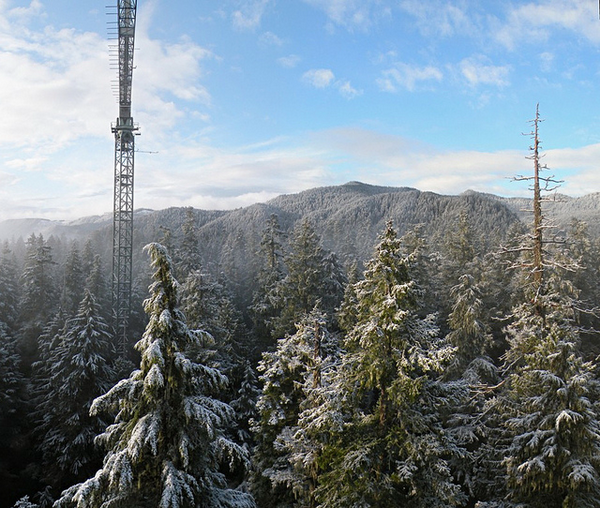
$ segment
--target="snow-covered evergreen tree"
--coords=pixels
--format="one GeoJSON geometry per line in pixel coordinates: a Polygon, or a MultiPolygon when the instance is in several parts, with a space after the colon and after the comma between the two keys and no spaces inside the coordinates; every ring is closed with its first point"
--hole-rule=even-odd
{"type": "Polygon", "coordinates": [[[0,257],[0,321],[7,325],[11,331],[15,332],[19,311],[18,307],[19,303],[19,291],[18,278],[15,258],[10,249],[7,242],[5,242],[0,257]]]}
{"type": "Polygon", "coordinates": [[[85,280],[85,287],[93,296],[99,306],[100,314],[106,319],[108,319],[110,315],[110,298],[107,280],[107,275],[104,271],[103,263],[100,256],[98,254],[93,255],[92,260],[89,266],[89,271],[85,272],[88,274],[85,280]]]}
{"type": "Polygon", "coordinates": [[[473,274],[465,274],[459,277],[458,282],[452,289],[450,293],[452,302],[451,312],[448,319],[448,324],[451,330],[447,337],[449,341],[456,349],[453,367],[455,375],[461,376],[467,367],[476,359],[485,355],[492,342],[492,338],[489,328],[482,294],[481,285],[476,279],[478,273],[473,274]]]}
{"type": "Polygon", "coordinates": [[[73,242],[65,263],[63,283],[61,299],[61,307],[70,315],[75,314],[82,299],[85,282],[85,276],[83,270],[82,261],[77,242],[73,242]]]}
{"type": "Polygon", "coordinates": [[[182,225],[182,238],[180,246],[177,252],[177,258],[176,269],[179,280],[185,280],[191,272],[201,269],[201,260],[199,246],[198,233],[196,223],[196,219],[193,208],[186,209],[186,210],[186,217],[182,225]]]}
{"type": "Polygon", "coordinates": [[[365,279],[354,284],[357,303],[356,323],[346,337],[341,368],[340,396],[346,408],[347,420],[342,431],[333,435],[326,450],[330,470],[321,476],[317,496],[322,508],[369,506],[441,507],[460,506],[464,498],[450,471],[448,459],[458,451],[447,440],[442,429],[440,411],[454,393],[437,378],[454,353],[439,337],[431,318],[419,318],[419,288],[411,276],[411,259],[402,254],[395,230],[389,222],[373,257],[366,265],[365,279]]]}
{"type": "Polygon", "coordinates": [[[261,350],[272,344],[272,337],[275,319],[278,313],[277,307],[278,305],[277,288],[284,277],[283,252],[282,242],[284,234],[281,228],[276,214],[272,214],[269,218],[262,235],[260,246],[260,255],[263,262],[259,272],[253,294],[251,310],[253,323],[253,332],[260,342],[261,350]]]}
{"type": "Polygon", "coordinates": [[[31,502],[29,496],[24,496],[24,497],[18,500],[15,504],[13,508],[39,508],[39,505],[31,502]]]}
{"type": "Polygon", "coordinates": [[[214,338],[216,356],[213,362],[219,364],[221,372],[229,378],[229,395],[233,397],[243,376],[243,363],[242,358],[248,356],[248,352],[244,350],[244,339],[246,334],[241,315],[234,306],[224,280],[220,281],[215,280],[211,275],[200,269],[189,273],[182,287],[182,308],[189,326],[194,329],[201,329],[209,333],[214,338]]]}
{"type": "Polygon", "coordinates": [[[27,255],[21,279],[23,290],[21,306],[21,319],[29,321],[36,325],[44,324],[52,309],[56,307],[57,287],[54,282],[53,267],[55,263],[52,256],[52,249],[41,235],[37,238],[33,233],[27,241],[27,255]]]}
{"type": "Polygon", "coordinates": [[[542,507],[580,508],[600,505],[600,426],[598,422],[598,400],[600,385],[596,377],[594,364],[583,360],[579,349],[580,335],[571,308],[557,292],[547,290],[546,294],[540,295],[516,308],[513,315],[514,321],[508,329],[510,346],[505,358],[508,375],[508,387],[504,402],[507,434],[509,438],[508,448],[504,451],[509,498],[517,504],[522,503],[533,508],[542,507]]]}
{"type": "Polygon", "coordinates": [[[25,263],[21,277],[22,292],[20,306],[20,333],[21,347],[26,365],[30,363],[37,357],[37,339],[48,320],[57,307],[59,292],[55,282],[53,270],[55,263],[52,256],[52,249],[44,240],[42,234],[38,237],[32,234],[27,243],[27,251],[25,263]]]}
{"type": "Polygon", "coordinates": [[[462,398],[455,404],[448,408],[444,417],[444,424],[447,434],[459,448],[468,451],[453,458],[450,462],[454,476],[472,500],[487,499],[492,489],[494,472],[499,462],[490,430],[489,417],[485,410],[488,401],[487,392],[483,387],[499,383],[498,369],[487,354],[492,341],[483,299],[482,291],[477,264],[472,262],[467,265],[474,272],[460,277],[458,283],[451,291],[452,308],[448,321],[450,329],[447,339],[457,349],[454,358],[445,373],[444,378],[452,381],[458,392],[463,394],[462,398]]]}
{"type": "Polygon", "coordinates": [[[299,412],[296,424],[284,426],[274,444],[275,448],[284,454],[285,460],[280,461],[280,468],[268,471],[272,482],[284,484],[291,488],[295,498],[295,506],[310,508],[317,506],[316,492],[321,474],[328,460],[323,454],[332,433],[341,431],[343,418],[340,408],[340,401],[337,395],[337,370],[340,354],[339,339],[328,332],[326,315],[316,308],[305,316],[297,326],[297,333],[289,340],[295,342],[297,349],[297,361],[304,364],[304,371],[301,377],[302,400],[299,405],[299,412]]]}
{"type": "Polygon", "coordinates": [[[118,411],[114,422],[97,438],[107,449],[103,467],[91,478],[66,490],[56,503],[57,507],[75,506],[79,508],[109,506],[177,508],[181,507],[210,508],[251,508],[255,504],[249,495],[232,489],[218,467],[224,461],[244,460],[244,450],[223,436],[225,427],[233,417],[232,408],[214,397],[225,385],[226,379],[216,368],[193,362],[185,353],[192,344],[208,343],[212,341],[207,333],[190,331],[177,304],[178,284],[172,273],[171,262],[165,248],[158,244],[150,244],[145,248],[150,254],[154,280],[150,287],[150,296],[143,305],[150,320],[142,337],[135,347],[141,354],[140,368],[114,386],[109,392],[95,400],[91,408],[92,415],[107,411],[118,411]]]}
{"type": "Polygon", "coordinates": [[[114,381],[114,373],[109,364],[113,356],[113,338],[105,321],[100,317],[98,306],[90,292],[85,290],[77,315],[68,321],[54,338],[54,346],[49,350],[50,361],[43,364],[43,371],[47,376],[43,388],[36,398],[38,402],[35,411],[39,418],[37,430],[42,436],[39,445],[44,465],[43,473],[45,479],[55,486],[66,487],[65,482],[71,483],[92,474],[99,465],[101,457],[94,445],[94,439],[107,424],[96,416],[90,416],[89,409],[94,399],[108,390],[114,381]]]}
{"type": "Polygon", "coordinates": [[[257,403],[260,393],[258,386],[257,374],[251,364],[247,359],[243,364],[243,372],[240,384],[234,398],[229,405],[234,409],[236,419],[235,434],[238,442],[246,446],[250,449],[253,441],[250,429],[251,422],[256,419],[258,414],[257,409],[257,403]]]}
{"type": "Polygon", "coordinates": [[[319,300],[322,309],[328,316],[332,317],[343,296],[346,282],[345,275],[334,257],[320,245],[320,240],[309,220],[304,220],[295,227],[290,244],[290,251],[285,258],[285,263],[287,270],[287,275],[278,285],[276,291],[276,306],[279,311],[278,317],[274,319],[274,333],[277,337],[281,337],[288,333],[294,333],[295,325],[302,317],[306,313],[310,312],[319,300]]]}
{"type": "Polygon", "coordinates": [[[253,456],[253,468],[250,481],[252,492],[261,508],[282,508],[294,506],[294,494],[291,486],[281,479],[281,471],[289,470],[288,453],[275,444],[282,431],[287,427],[296,426],[300,409],[300,405],[304,399],[302,385],[307,366],[307,362],[313,353],[300,346],[297,335],[287,335],[277,341],[277,347],[275,351],[263,353],[263,357],[258,366],[262,387],[262,391],[257,404],[258,416],[252,427],[256,444],[253,456]]]}
{"type": "Polygon", "coordinates": [[[20,371],[20,356],[18,355],[16,342],[10,335],[8,329],[4,323],[0,322],[0,478],[10,477],[13,473],[11,469],[16,438],[19,434],[23,425],[22,416],[24,384],[24,379],[20,371]]]}

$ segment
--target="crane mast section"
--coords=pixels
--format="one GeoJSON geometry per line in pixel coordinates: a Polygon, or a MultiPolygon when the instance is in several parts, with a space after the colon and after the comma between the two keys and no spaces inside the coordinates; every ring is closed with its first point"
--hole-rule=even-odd
{"type": "Polygon", "coordinates": [[[135,131],[139,130],[131,115],[131,100],[137,0],[117,0],[118,24],[119,80],[119,116],[112,126],[112,131],[115,137],[114,180],[113,239],[112,293],[113,323],[124,355],[127,348],[127,333],[131,312],[132,276],[133,218],[135,131]]]}
{"type": "Polygon", "coordinates": [[[131,103],[132,87],[133,65],[137,0],[118,0],[118,28],[119,50],[119,104],[120,106],[119,117],[123,119],[131,117],[131,103]]]}

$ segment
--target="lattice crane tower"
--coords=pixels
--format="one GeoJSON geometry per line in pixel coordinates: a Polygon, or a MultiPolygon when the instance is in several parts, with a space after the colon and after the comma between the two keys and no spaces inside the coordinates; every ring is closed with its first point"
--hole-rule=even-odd
{"type": "Polygon", "coordinates": [[[113,238],[112,295],[112,309],[115,331],[124,354],[128,345],[127,336],[131,310],[132,276],[133,222],[134,170],[134,156],[135,136],[138,126],[134,124],[131,112],[131,104],[134,46],[137,0],[117,0],[118,30],[118,74],[119,116],[111,128],[115,138],[114,179],[113,238]]]}

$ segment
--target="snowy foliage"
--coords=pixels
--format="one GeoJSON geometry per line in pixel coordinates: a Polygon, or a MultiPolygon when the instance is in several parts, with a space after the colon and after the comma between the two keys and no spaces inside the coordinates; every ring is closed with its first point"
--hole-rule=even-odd
{"type": "Polygon", "coordinates": [[[505,462],[510,496],[514,501],[544,503],[544,506],[585,507],[597,506],[600,502],[600,431],[597,402],[600,391],[600,385],[594,373],[594,365],[583,361],[577,350],[578,337],[577,330],[566,320],[554,321],[558,316],[556,310],[551,318],[533,328],[532,323],[540,322],[535,315],[522,315],[511,328],[513,348],[507,358],[513,359],[517,350],[521,352],[523,363],[511,364],[508,406],[511,417],[506,420],[506,428],[511,441],[507,449],[505,462]]]}
{"type": "Polygon", "coordinates": [[[227,480],[220,470],[221,461],[246,461],[244,449],[223,437],[224,429],[233,417],[232,408],[213,397],[225,386],[226,379],[219,371],[206,365],[195,363],[185,357],[185,351],[192,345],[201,343],[199,334],[189,329],[177,304],[177,281],[173,278],[169,256],[159,243],[146,246],[154,269],[154,281],[150,287],[150,297],[144,302],[149,321],[145,332],[136,346],[141,355],[140,369],[133,372],[104,395],[96,399],[91,408],[92,415],[107,409],[116,411],[115,421],[97,438],[107,449],[103,467],[91,478],[66,490],[56,506],[98,507],[103,506],[158,506],[168,508],[191,507],[253,507],[253,501],[247,494],[228,488],[227,480]]]}
{"type": "MultiPolygon", "coordinates": [[[[332,432],[341,430],[341,417],[339,413],[337,393],[334,386],[340,351],[337,338],[328,331],[326,316],[316,307],[297,324],[297,333],[280,340],[275,355],[278,361],[268,367],[263,361],[260,368],[265,371],[262,378],[265,382],[263,394],[259,400],[262,422],[256,429],[259,434],[272,424],[271,433],[277,430],[269,465],[262,474],[271,480],[272,485],[284,487],[293,494],[296,506],[314,506],[316,489],[321,468],[320,463],[327,436],[332,432]],[[275,384],[293,387],[292,392],[279,394],[283,400],[273,399],[275,384]],[[296,399],[294,406],[285,407],[285,396],[296,399]],[[288,379],[282,378],[283,371],[287,371],[288,379]],[[274,417],[276,415],[285,415],[285,419],[274,417]]],[[[261,462],[263,467],[267,464],[269,457],[262,449],[261,462]]]]}
{"type": "Polygon", "coordinates": [[[389,222],[373,257],[367,264],[364,279],[353,286],[357,304],[356,323],[346,337],[340,372],[340,397],[348,416],[340,432],[334,432],[324,452],[331,460],[315,494],[323,507],[387,506],[436,507],[459,506],[465,498],[455,483],[446,458],[461,452],[447,441],[442,428],[439,411],[453,396],[452,387],[443,385],[437,378],[454,353],[439,337],[431,318],[421,318],[418,314],[420,292],[416,283],[411,277],[411,258],[403,256],[393,225],[389,222]]]}
{"type": "Polygon", "coordinates": [[[57,331],[50,327],[46,332],[47,338],[41,352],[48,356],[39,362],[41,378],[36,398],[39,402],[36,411],[38,422],[38,430],[42,435],[39,446],[43,456],[46,478],[53,484],[61,485],[61,481],[78,478],[91,473],[96,466],[99,458],[94,445],[94,438],[106,424],[101,419],[88,415],[93,400],[106,391],[114,380],[114,372],[108,364],[114,353],[111,335],[107,325],[99,315],[99,309],[92,295],[86,289],[77,314],[60,328],[61,320],[59,316],[56,322],[57,331]]]}

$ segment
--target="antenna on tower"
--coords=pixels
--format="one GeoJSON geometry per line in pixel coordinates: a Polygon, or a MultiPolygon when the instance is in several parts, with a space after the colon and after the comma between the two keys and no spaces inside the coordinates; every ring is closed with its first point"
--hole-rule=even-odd
{"type": "Polygon", "coordinates": [[[135,138],[138,128],[131,115],[131,100],[135,29],[137,0],[117,0],[116,10],[117,18],[116,26],[109,23],[110,34],[119,42],[109,47],[111,56],[118,72],[118,82],[113,82],[113,90],[118,93],[119,115],[115,123],[110,126],[115,138],[114,179],[113,237],[112,290],[112,311],[113,323],[122,354],[126,354],[128,343],[128,329],[131,311],[132,279],[133,217],[134,164],[135,138]]]}

